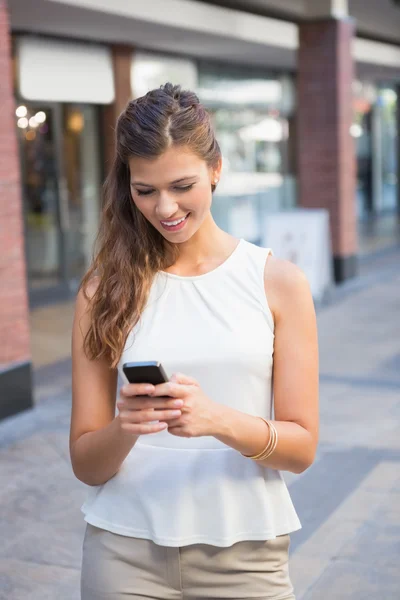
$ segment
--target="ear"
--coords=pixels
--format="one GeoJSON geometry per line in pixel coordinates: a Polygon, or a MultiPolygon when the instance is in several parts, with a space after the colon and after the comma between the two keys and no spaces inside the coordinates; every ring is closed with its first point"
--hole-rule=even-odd
{"type": "Polygon", "coordinates": [[[216,185],[219,181],[221,177],[222,169],[222,158],[220,158],[216,166],[213,168],[212,173],[212,183],[216,185]]]}

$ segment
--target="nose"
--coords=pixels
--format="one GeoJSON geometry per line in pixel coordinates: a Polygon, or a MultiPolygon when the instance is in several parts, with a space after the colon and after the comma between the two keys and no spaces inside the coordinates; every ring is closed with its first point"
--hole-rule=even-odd
{"type": "Polygon", "coordinates": [[[160,193],[158,201],[156,207],[156,212],[157,216],[160,220],[172,218],[178,211],[178,205],[176,201],[172,196],[167,193],[160,193]]]}

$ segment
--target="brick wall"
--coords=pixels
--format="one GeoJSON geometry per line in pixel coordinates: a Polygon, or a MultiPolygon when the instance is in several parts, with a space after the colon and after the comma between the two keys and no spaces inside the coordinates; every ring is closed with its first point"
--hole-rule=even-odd
{"type": "Polygon", "coordinates": [[[133,52],[133,48],[128,46],[120,45],[116,45],[112,48],[115,91],[115,99],[113,103],[103,108],[104,144],[104,156],[105,172],[107,172],[113,160],[115,148],[115,130],[116,122],[118,117],[132,97],[131,86],[131,68],[133,52]]]}
{"type": "Polygon", "coordinates": [[[0,0],[0,170],[0,369],[4,370],[17,363],[30,361],[29,328],[29,320],[22,216],[18,151],[15,129],[15,111],[12,81],[12,67],[8,16],[5,0],[0,0]]]}
{"type": "Polygon", "coordinates": [[[298,73],[298,142],[299,201],[301,206],[325,208],[330,212],[331,233],[337,280],[341,280],[355,274],[355,258],[357,251],[357,231],[355,189],[356,183],[356,165],[354,141],[349,132],[352,122],[352,85],[354,70],[351,48],[353,33],[353,22],[346,20],[325,20],[301,24],[298,73]]]}

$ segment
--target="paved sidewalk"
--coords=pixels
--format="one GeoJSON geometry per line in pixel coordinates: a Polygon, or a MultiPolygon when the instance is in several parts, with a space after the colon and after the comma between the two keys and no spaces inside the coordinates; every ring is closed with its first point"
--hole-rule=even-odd
{"type": "MultiPolygon", "coordinates": [[[[321,366],[321,440],[316,463],[302,476],[286,475],[290,490],[304,528],[292,536],[291,572],[298,600],[400,600],[400,434],[400,250],[363,263],[361,278],[336,292],[328,306],[318,311],[321,366]]],[[[79,508],[85,495],[85,487],[73,478],[69,462],[68,435],[70,408],[69,367],[67,361],[49,369],[38,370],[36,376],[38,398],[36,409],[0,423],[0,600],[79,600],[79,572],[84,524],[79,508]]]]}

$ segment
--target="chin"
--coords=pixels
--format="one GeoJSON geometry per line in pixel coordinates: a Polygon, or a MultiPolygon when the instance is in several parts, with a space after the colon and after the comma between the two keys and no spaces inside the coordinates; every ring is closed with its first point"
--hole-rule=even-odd
{"type": "Polygon", "coordinates": [[[173,232],[169,232],[162,228],[157,227],[157,229],[165,239],[171,243],[176,244],[181,244],[186,242],[190,240],[198,231],[199,227],[195,228],[193,223],[189,223],[189,227],[185,228],[180,231],[173,232]]]}
{"type": "Polygon", "coordinates": [[[195,233],[195,232],[186,233],[186,232],[171,234],[167,234],[169,233],[163,231],[162,234],[165,239],[171,243],[176,244],[182,244],[188,241],[192,238],[195,233]]]}

